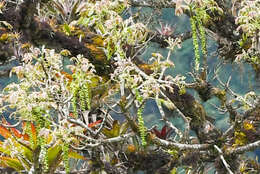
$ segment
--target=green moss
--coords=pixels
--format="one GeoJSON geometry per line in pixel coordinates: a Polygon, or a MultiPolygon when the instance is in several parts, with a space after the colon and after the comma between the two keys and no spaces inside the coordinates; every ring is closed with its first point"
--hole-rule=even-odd
{"type": "Polygon", "coordinates": [[[66,173],[69,173],[70,172],[69,163],[69,144],[68,143],[64,143],[62,147],[62,149],[63,153],[62,158],[64,165],[66,173]]]}
{"type": "Polygon", "coordinates": [[[206,119],[206,113],[202,105],[196,101],[194,100],[192,104],[192,107],[190,109],[190,113],[193,115],[191,124],[195,126],[196,127],[204,123],[206,119]]]}
{"type": "MultiPolygon", "coordinates": [[[[142,117],[144,106],[140,106],[138,109],[137,114],[138,122],[138,126],[140,134],[142,145],[145,146],[147,145],[146,138],[146,128],[144,124],[143,115],[142,117]]],[[[141,104],[139,105],[143,104],[143,98],[139,93],[137,89],[135,91],[137,101],[141,104]]]]}
{"type": "Polygon", "coordinates": [[[195,56],[195,71],[199,72],[200,60],[199,46],[197,32],[196,21],[196,17],[191,17],[190,20],[192,32],[193,44],[195,56]]]}

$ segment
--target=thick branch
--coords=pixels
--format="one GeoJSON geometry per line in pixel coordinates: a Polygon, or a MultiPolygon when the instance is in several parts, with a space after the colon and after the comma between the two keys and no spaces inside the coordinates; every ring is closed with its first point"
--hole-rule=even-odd
{"type": "MultiPolygon", "coordinates": [[[[76,37],[72,36],[68,36],[61,32],[53,30],[51,26],[46,22],[39,21],[35,16],[34,18],[35,7],[38,1],[27,0],[20,4],[17,11],[15,7],[10,7],[5,10],[0,16],[0,20],[5,21],[9,23],[13,26],[13,31],[15,31],[21,35],[21,39],[20,39],[23,43],[27,42],[31,43],[36,46],[46,45],[47,48],[53,48],[58,51],[62,49],[68,49],[72,54],[74,56],[81,54],[90,60],[90,62],[94,64],[98,73],[106,74],[111,72],[111,67],[106,66],[109,64],[104,55],[104,60],[97,60],[95,56],[96,56],[96,52],[86,47],[86,44],[94,45],[92,38],[97,37],[101,37],[92,33],[86,33],[85,38],[81,41],[76,37]]],[[[9,58],[12,54],[7,54],[5,58],[9,58]]]]}
{"type": "Polygon", "coordinates": [[[203,150],[208,149],[212,146],[209,144],[184,144],[172,142],[165,140],[155,137],[154,136],[153,141],[154,143],[160,145],[158,146],[163,146],[169,148],[177,148],[181,150],[203,150]]]}
{"type": "Polygon", "coordinates": [[[257,141],[253,143],[252,143],[242,146],[229,150],[228,151],[227,153],[231,154],[235,154],[242,153],[250,151],[255,150],[255,149],[260,147],[260,140],[258,141],[257,141]]]}

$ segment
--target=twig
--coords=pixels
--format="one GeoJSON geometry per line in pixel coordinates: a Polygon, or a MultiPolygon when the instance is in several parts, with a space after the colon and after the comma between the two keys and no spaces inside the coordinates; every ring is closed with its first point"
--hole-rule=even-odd
{"type": "MultiPolygon", "coordinates": [[[[109,113],[110,112],[110,108],[109,110],[108,108],[105,114],[104,118],[100,126],[95,133],[96,136],[100,131],[101,131],[105,124],[109,113]]],[[[101,111],[103,112],[102,109],[101,111]]]]}
{"type": "Polygon", "coordinates": [[[173,129],[176,133],[177,134],[178,134],[181,139],[183,136],[182,132],[177,128],[170,122],[168,120],[166,117],[166,116],[163,110],[160,101],[159,103],[159,98],[157,94],[156,99],[156,103],[162,118],[165,122],[167,126],[168,126],[173,129]]]}
{"type": "Polygon", "coordinates": [[[133,7],[143,7],[158,8],[175,8],[175,1],[159,1],[143,0],[129,0],[128,3],[133,7]]]}
{"type": "Polygon", "coordinates": [[[213,79],[217,79],[217,80],[220,84],[220,85],[224,87],[225,91],[228,91],[231,95],[235,97],[235,98],[239,96],[234,92],[233,92],[229,86],[229,84],[231,80],[231,76],[230,75],[226,83],[222,82],[219,77],[218,74],[219,70],[220,71],[222,63],[220,63],[220,64],[215,67],[217,68],[214,68],[214,75],[213,79]]]}
{"type": "Polygon", "coordinates": [[[224,158],[222,150],[216,145],[214,145],[214,148],[219,152],[220,156],[221,159],[223,163],[229,174],[235,174],[231,171],[230,166],[226,161],[224,158]]]}
{"type": "Polygon", "coordinates": [[[184,144],[173,142],[172,142],[158,138],[159,137],[154,137],[152,140],[154,143],[159,145],[162,146],[169,148],[177,148],[181,150],[204,150],[209,148],[212,146],[209,144],[184,144]]]}
{"type": "Polygon", "coordinates": [[[234,125],[232,125],[223,133],[222,138],[226,139],[225,138],[229,135],[230,131],[231,133],[234,129],[234,125]]]}
{"type": "Polygon", "coordinates": [[[5,127],[8,128],[13,128],[19,126],[19,125],[21,122],[21,120],[18,121],[18,122],[12,125],[8,125],[1,123],[0,124],[5,127]]]}
{"type": "Polygon", "coordinates": [[[79,136],[86,139],[87,141],[91,140],[91,141],[96,143],[90,144],[88,143],[81,147],[76,147],[72,145],[70,146],[76,150],[82,150],[88,147],[92,147],[91,148],[100,146],[104,144],[114,143],[117,142],[124,141],[124,140],[129,138],[136,135],[135,134],[134,132],[130,132],[132,133],[125,134],[115,137],[107,139],[100,139],[96,140],[86,136],[81,135],[77,135],[79,136]]]}
{"type": "Polygon", "coordinates": [[[209,105],[210,105],[215,108],[215,109],[219,111],[220,114],[224,114],[229,110],[221,108],[214,104],[210,102],[209,101],[209,105]]]}
{"type": "Polygon", "coordinates": [[[89,126],[87,125],[83,122],[80,120],[78,120],[72,119],[68,117],[67,119],[68,121],[77,125],[81,127],[86,129],[87,130],[93,135],[95,135],[95,130],[94,132],[91,128],[87,127],[89,126]]]}
{"type": "Polygon", "coordinates": [[[185,127],[184,138],[186,139],[188,137],[190,129],[190,119],[189,119],[181,112],[177,106],[175,106],[175,104],[161,91],[160,91],[162,96],[166,98],[167,100],[167,102],[169,102],[173,105],[174,109],[172,110],[176,110],[186,124],[185,127]]]}

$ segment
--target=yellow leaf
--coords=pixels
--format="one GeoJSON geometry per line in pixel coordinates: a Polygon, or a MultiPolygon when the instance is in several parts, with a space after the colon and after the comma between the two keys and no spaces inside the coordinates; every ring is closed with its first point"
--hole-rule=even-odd
{"type": "Polygon", "coordinates": [[[120,125],[118,120],[115,120],[113,123],[113,127],[111,129],[105,128],[102,130],[102,132],[107,138],[111,138],[119,136],[120,132],[120,125]]]}
{"type": "Polygon", "coordinates": [[[62,145],[58,142],[56,145],[48,149],[48,154],[47,152],[48,158],[48,162],[49,166],[57,167],[59,164],[61,159],[62,149],[62,145]],[[53,166],[54,165],[56,166],[53,166]]]}
{"type": "Polygon", "coordinates": [[[78,153],[74,151],[69,151],[69,154],[68,154],[70,158],[78,159],[85,160],[86,160],[86,158],[78,153]]]}
{"type": "Polygon", "coordinates": [[[252,123],[247,122],[249,121],[244,121],[243,126],[245,130],[255,130],[255,129],[252,123]]]}
{"type": "Polygon", "coordinates": [[[92,55],[94,55],[96,60],[101,61],[99,62],[107,63],[107,59],[105,54],[103,50],[100,48],[98,48],[98,46],[94,44],[85,44],[86,47],[91,50],[92,55]]]}
{"type": "Polygon", "coordinates": [[[8,40],[9,36],[9,34],[7,33],[5,33],[1,35],[0,40],[2,42],[4,42],[8,40]]]}
{"type": "Polygon", "coordinates": [[[131,144],[130,143],[127,147],[127,151],[131,153],[135,152],[136,150],[136,149],[135,145],[131,144]]]}
{"type": "Polygon", "coordinates": [[[32,45],[29,43],[25,43],[21,45],[21,48],[24,49],[29,49],[32,45]]]}
{"type": "Polygon", "coordinates": [[[24,168],[20,161],[17,159],[16,159],[9,157],[0,157],[0,166],[13,168],[14,169],[17,171],[19,171],[24,170],[24,168]]]}
{"type": "Polygon", "coordinates": [[[233,145],[234,147],[242,145],[245,145],[247,141],[247,138],[245,133],[240,131],[235,131],[235,143],[233,145]]]}
{"type": "Polygon", "coordinates": [[[177,174],[177,170],[178,169],[174,168],[172,169],[170,174],[177,174]]]}
{"type": "Polygon", "coordinates": [[[63,56],[70,56],[71,54],[69,50],[65,49],[63,50],[59,53],[63,56]]]}

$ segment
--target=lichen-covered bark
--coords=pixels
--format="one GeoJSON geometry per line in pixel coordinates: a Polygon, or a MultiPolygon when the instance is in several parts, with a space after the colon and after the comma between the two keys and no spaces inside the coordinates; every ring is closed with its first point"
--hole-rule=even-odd
{"type": "MultiPolygon", "coordinates": [[[[110,66],[109,68],[109,61],[105,59],[101,61],[97,59],[95,54],[97,49],[91,51],[91,47],[87,47],[86,44],[93,45],[93,48],[97,47],[92,39],[99,36],[93,33],[86,33],[86,35],[80,42],[78,37],[72,36],[68,36],[62,32],[53,30],[51,26],[45,21],[41,21],[34,16],[37,1],[29,0],[25,0],[18,8],[14,5],[9,4],[5,11],[0,15],[0,20],[5,21],[9,23],[13,26],[13,32],[16,32],[20,34],[20,39],[18,40],[22,43],[26,43],[28,42],[38,47],[44,45],[48,48],[54,48],[57,52],[63,49],[67,49],[75,56],[80,54],[89,59],[91,63],[95,64],[98,74],[107,74],[112,71],[110,66]]],[[[4,61],[8,59],[15,54],[14,49],[9,47],[5,48],[5,43],[0,43],[1,46],[0,53],[2,61],[4,61]]],[[[5,33],[2,30],[1,33],[5,33]]]]}
{"type": "Polygon", "coordinates": [[[174,91],[173,93],[168,90],[164,92],[167,96],[177,107],[185,116],[191,118],[190,125],[192,130],[196,132],[199,139],[201,143],[213,143],[214,141],[218,141],[218,136],[219,138],[221,134],[220,132],[211,122],[207,120],[207,116],[204,108],[191,94],[187,93],[181,95],[179,92],[179,87],[176,85],[173,86],[174,91]]]}

